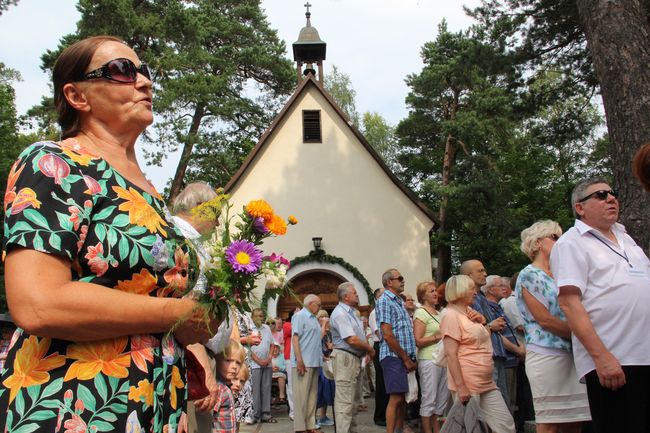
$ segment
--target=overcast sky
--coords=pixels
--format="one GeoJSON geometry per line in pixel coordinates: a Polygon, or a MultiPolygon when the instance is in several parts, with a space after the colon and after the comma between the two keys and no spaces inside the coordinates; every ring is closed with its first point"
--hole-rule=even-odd
{"type": "MultiPolygon", "coordinates": [[[[408,114],[404,102],[408,89],[404,82],[407,75],[421,71],[420,49],[424,43],[435,39],[438,23],[445,18],[451,31],[466,29],[473,21],[463,13],[463,6],[476,6],[480,0],[310,0],[313,26],[318,29],[321,39],[327,43],[327,58],[324,64],[326,77],[331,65],[336,65],[340,71],[349,75],[357,96],[358,112],[377,111],[393,125],[408,114]]],[[[17,109],[20,115],[39,102],[41,97],[48,92],[49,77],[40,70],[40,56],[48,49],[55,49],[62,35],[74,32],[79,15],[73,0],[20,0],[17,6],[12,6],[0,16],[0,62],[20,72],[24,81],[15,84],[17,109]]],[[[286,44],[288,58],[292,55],[291,44],[296,41],[300,30],[305,24],[305,0],[261,0],[269,21],[286,44]]],[[[141,158],[143,169],[161,191],[169,176],[176,169],[177,157],[171,156],[162,168],[145,166],[141,158]]]]}

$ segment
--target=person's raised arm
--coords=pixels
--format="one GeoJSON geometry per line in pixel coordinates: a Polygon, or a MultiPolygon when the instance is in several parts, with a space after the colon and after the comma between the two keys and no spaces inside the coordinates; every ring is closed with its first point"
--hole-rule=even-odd
{"type": "Polygon", "coordinates": [[[601,385],[608,389],[615,390],[621,388],[626,382],[625,375],[618,360],[614,356],[605,346],[602,341],[598,336],[588,315],[581,301],[581,292],[578,287],[569,285],[560,287],[558,299],[560,307],[566,315],[568,324],[573,333],[583,345],[595,363],[597,373],[601,385]]]}
{"type": "Polygon", "coordinates": [[[162,298],[129,293],[91,283],[72,281],[70,262],[67,258],[24,248],[14,247],[7,256],[5,262],[5,280],[7,300],[12,316],[18,325],[31,335],[64,339],[74,341],[88,341],[119,337],[125,335],[167,332],[181,320],[185,321],[175,327],[175,335],[182,345],[207,341],[216,331],[220,321],[212,320],[210,324],[211,333],[203,318],[203,312],[198,310],[198,303],[190,299],[162,298]]]}

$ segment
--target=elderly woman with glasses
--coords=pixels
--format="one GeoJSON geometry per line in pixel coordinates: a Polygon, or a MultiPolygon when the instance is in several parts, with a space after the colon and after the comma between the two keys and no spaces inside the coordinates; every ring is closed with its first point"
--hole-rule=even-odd
{"type": "Polygon", "coordinates": [[[148,69],[123,41],[110,36],[97,36],[79,41],[62,51],[53,68],[54,99],[61,128],[61,141],[42,141],[26,147],[12,167],[5,196],[5,227],[3,241],[6,293],[10,311],[21,332],[10,350],[1,380],[0,407],[3,431],[49,432],[62,427],[67,431],[175,431],[184,414],[186,394],[185,345],[207,340],[220,323],[216,319],[207,324],[196,302],[184,296],[193,286],[199,271],[189,265],[196,254],[169,216],[162,198],[145,177],[135,157],[135,142],[152,120],[152,84],[148,69]]]}
{"type": "Polygon", "coordinates": [[[554,282],[550,268],[550,253],[555,243],[563,233],[557,221],[541,220],[521,232],[521,250],[532,262],[519,273],[515,289],[519,309],[524,322],[526,345],[525,369],[532,391],[537,433],[559,432],[580,432],[582,421],[591,420],[585,385],[579,383],[573,359],[570,336],[571,332],[558,302],[558,290],[554,282]]]}

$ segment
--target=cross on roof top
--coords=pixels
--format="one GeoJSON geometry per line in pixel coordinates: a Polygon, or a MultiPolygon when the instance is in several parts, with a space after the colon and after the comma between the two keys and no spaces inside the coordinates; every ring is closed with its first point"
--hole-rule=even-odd
{"type": "Polygon", "coordinates": [[[303,5],[307,8],[307,11],[305,12],[310,13],[310,10],[309,9],[312,5],[308,2],[303,5]]]}

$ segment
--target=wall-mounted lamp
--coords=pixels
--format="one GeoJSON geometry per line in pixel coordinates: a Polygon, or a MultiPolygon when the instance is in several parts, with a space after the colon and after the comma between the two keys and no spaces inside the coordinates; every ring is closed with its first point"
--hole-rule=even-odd
{"type": "Polygon", "coordinates": [[[322,237],[313,237],[312,240],[314,247],[315,251],[321,250],[320,249],[321,247],[322,237]]]}

